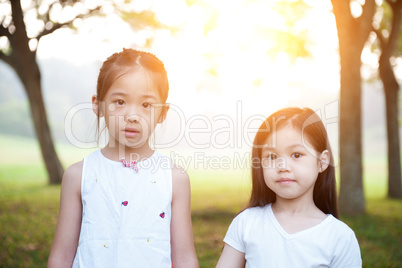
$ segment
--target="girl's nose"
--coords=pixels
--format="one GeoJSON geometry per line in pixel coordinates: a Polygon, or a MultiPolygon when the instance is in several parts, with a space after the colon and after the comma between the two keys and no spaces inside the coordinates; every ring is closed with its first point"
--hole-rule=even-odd
{"type": "Polygon", "coordinates": [[[139,122],[139,118],[138,114],[131,114],[126,116],[125,121],[132,123],[136,122],[137,123],[139,122]]]}
{"type": "Polygon", "coordinates": [[[289,172],[290,172],[290,168],[287,162],[286,158],[282,157],[277,159],[280,161],[277,161],[276,165],[277,171],[278,173],[289,172]]]}
{"type": "Polygon", "coordinates": [[[138,118],[140,117],[139,113],[140,109],[136,105],[130,104],[132,105],[127,105],[125,108],[125,118],[124,118],[126,122],[134,123],[135,122],[139,122],[140,119],[138,118]]]}

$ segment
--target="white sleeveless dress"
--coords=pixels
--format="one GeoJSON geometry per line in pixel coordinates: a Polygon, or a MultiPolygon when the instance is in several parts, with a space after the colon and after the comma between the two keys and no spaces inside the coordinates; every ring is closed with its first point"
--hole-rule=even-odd
{"type": "Polygon", "coordinates": [[[83,167],[81,189],[82,204],[83,208],[81,229],[77,251],[72,267],[96,268],[101,267],[137,267],[141,268],[154,267],[171,267],[170,225],[171,219],[172,184],[172,168],[171,159],[155,151],[151,157],[137,163],[138,173],[134,168],[124,167],[122,163],[107,159],[99,150],[92,153],[83,160],[83,167]]]}

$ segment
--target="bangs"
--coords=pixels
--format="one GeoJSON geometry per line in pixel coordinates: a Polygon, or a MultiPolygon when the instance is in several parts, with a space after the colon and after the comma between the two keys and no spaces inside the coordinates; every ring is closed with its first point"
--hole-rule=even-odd
{"type": "Polygon", "coordinates": [[[253,142],[253,147],[260,150],[263,148],[267,141],[269,137],[270,137],[278,131],[288,126],[290,126],[294,127],[292,123],[288,120],[283,120],[272,123],[271,121],[275,119],[275,118],[268,117],[262,124],[259,129],[255,137],[254,144],[253,142]]]}
{"type": "Polygon", "coordinates": [[[149,85],[147,88],[149,89],[154,87],[158,96],[160,99],[161,103],[165,103],[167,99],[168,95],[168,84],[167,80],[164,75],[158,72],[155,72],[144,68],[145,74],[149,85]]]}

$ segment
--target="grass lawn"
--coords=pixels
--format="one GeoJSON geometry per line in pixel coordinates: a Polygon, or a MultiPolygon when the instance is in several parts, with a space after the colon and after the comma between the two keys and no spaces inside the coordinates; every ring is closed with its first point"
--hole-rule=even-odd
{"type": "MultiPolygon", "coordinates": [[[[0,136],[0,215],[0,267],[45,267],[53,238],[58,212],[60,186],[47,186],[45,169],[39,157],[37,145],[29,140],[0,136]]],[[[192,214],[195,244],[201,267],[215,267],[223,244],[222,240],[230,223],[234,216],[245,204],[248,197],[250,184],[246,173],[241,171],[220,172],[189,170],[192,187],[192,214]]],[[[402,267],[402,200],[389,200],[384,198],[386,186],[381,170],[384,170],[383,164],[375,160],[365,160],[372,161],[365,170],[365,185],[367,205],[367,213],[361,216],[340,218],[345,222],[355,231],[361,248],[364,267],[402,267]]],[[[70,164],[72,160],[72,155],[78,155],[74,149],[59,147],[63,163],[70,164]]],[[[85,156],[87,152],[80,151],[85,156]]]]}

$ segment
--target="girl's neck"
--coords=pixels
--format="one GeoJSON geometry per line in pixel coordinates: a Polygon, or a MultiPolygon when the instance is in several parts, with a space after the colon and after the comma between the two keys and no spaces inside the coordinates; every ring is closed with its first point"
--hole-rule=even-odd
{"type": "Polygon", "coordinates": [[[274,212],[279,213],[285,213],[291,215],[298,215],[300,216],[305,215],[303,216],[320,217],[325,216],[325,215],[315,204],[313,200],[308,199],[304,198],[304,199],[291,200],[279,198],[277,196],[276,201],[276,202],[272,204],[272,208],[274,212]]]}
{"type": "Polygon", "coordinates": [[[110,146],[110,144],[108,144],[101,150],[103,155],[108,158],[114,161],[120,161],[123,157],[127,161],[141,161],[151,157],[154,152],[149,146],[147,141],[143,146],[135,148],[123,146],[124,145],[119,144],[115,146],[110,146]]]}
{"type": "Polygon", "coordinates": [[[274,216],[279,224],[285,232],[291,235],[310,228],[319,224],[327,217],[323,212],[316,207],[314,203],[305,203],[297,201],[295,202],[290,202],[293,200],[282,200],[277,198],[276,202],[272,204],[272,209],[274,216]]]}

